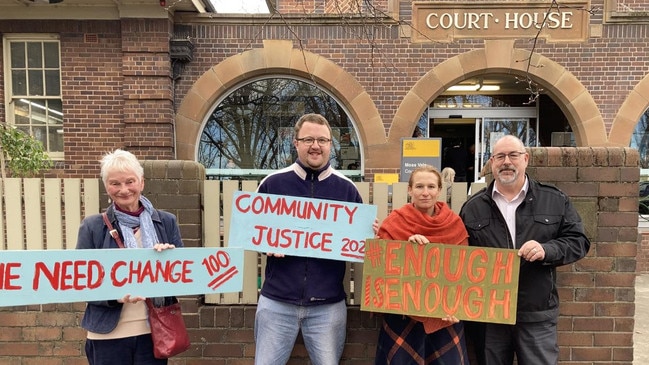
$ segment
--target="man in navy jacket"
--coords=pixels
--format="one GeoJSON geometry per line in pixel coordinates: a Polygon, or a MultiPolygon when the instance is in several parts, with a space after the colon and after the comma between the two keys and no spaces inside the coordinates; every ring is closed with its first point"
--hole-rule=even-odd
{"type": "MultiPolygon", "coordinates": [[[[346,265],[344,261],[283,255],[268,253],[264,284],[261,291],[255,319],[256,365],[274,365],[287,363],[300,329],[312,363],[316,365],[339,365],[345,342],[347,309],[345,300],[346,296],[343,285],[346,265]]],[[[361,203],[362,199],[353,182],[332,168],[329,162],[332,142],[330,125],[324,117],[318,114],[306,114],[299,119],[295,126],[293,143],[297,151],[298,159],[288,167],[270,174],[261,181],[258,192],[263,193],[361,203]]]]}

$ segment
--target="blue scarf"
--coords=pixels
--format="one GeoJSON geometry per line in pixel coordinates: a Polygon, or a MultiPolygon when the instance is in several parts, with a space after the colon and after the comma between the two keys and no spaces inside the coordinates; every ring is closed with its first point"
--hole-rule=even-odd
{"type": "Polygon", "coordinates": [[[115,214],[120,228],[123,235],[126,248],[137,248],[137,241],[134,234],[133,229],[139,227],[141,234],[142,248],[152,248],[155,244],[159,242],[155,228],[152,221],[152,213],[154,209],[150,201],[142,195],[139,200],[144,209],[138,216],[133,216],[115,209],[115,214]]]}

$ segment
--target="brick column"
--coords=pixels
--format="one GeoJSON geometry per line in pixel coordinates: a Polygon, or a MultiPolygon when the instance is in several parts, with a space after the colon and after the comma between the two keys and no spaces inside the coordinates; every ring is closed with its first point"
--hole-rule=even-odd
{"type": "Polygon", "coordinates": [[[124,108],[124,145],[142,159],[174,159],[174,131],[173,88],[169,52],[169,41],[173,32],[173,23],[168,19],[134,19],[126,18],[121,20],[123,63],[122,61],[124,108]]]}
{"type": "Polygon", "coordinates": [[[167,211],[176,215],[180,228],[181,236],[186,247],[202,247],[202,213],[201,198],[205,176],[205,170],[203,165],[193,161],[171,160],[159,161],[143,160],[142,164],[144,168],[145,186],[143,193],[152,203],[155,208],[167,211]]]}

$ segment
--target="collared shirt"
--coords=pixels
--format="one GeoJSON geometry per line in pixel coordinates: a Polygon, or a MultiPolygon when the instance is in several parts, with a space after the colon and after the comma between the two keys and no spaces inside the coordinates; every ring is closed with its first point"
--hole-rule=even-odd
{"type": "Polygon", "coordinates": [[[493,188],[492,196],[505,220],[512,240],[512,248],[516,249],[516,211],[518,207],[523,201],[529,187],[529,182],[526,176],[524,185],[515,197],[509,202],[504,195],[499,191],[495,183],[493,188]]]}

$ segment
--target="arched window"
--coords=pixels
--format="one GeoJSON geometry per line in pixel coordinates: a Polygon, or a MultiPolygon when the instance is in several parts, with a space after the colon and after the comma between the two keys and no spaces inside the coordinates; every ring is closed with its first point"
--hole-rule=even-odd
{"type": "Polygon", "coordinates": [[[308,81],[282,76],[253,79],[232,89],[234,90],[217,102],[201,133],[198,149],[198,161],[204,165],[210,178],[232,177],[237,178],[261,178],[271,171],[285,167],[294,162],[296,155],[293,145],[293,128],[297,120],[305,113],[320,113],[329,121],[332,128],[332,148],[330,160],[332,166],[351,176],[360,176],[361,150],[354,124],[343,106],[330,94],[308,81]]]}

